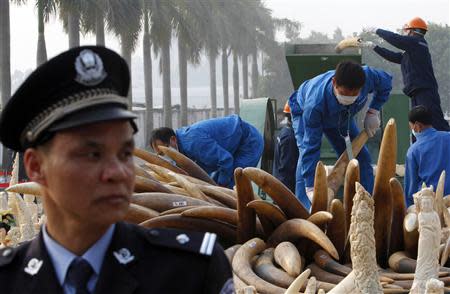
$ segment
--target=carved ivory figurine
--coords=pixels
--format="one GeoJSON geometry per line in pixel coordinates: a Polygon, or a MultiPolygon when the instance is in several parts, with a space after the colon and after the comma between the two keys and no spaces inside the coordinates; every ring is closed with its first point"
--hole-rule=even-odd
{"type": "Polygon", "coordinates": [[[375,241],[374,232],[374,202],[369,193],[357,182],[356,185],[356,193],[353,199],[354,204],[352,208],[350,230],[349,229],[351,257],[353,268],[352,272],[328,293],[337,294],[337,293],[370,294],[383,293],[382,287],[379,281],[378,269],[376,259],[375,241]]]}
{"type": "Polygon", "coordinates": [[[416,208],[418,213],[419,233],[417,264],[413,284],[410,293],[418,294],[425,293],[427,281],[432,278],[437,279],[439,270],[439,251],[441,236],[441,226],[439,217],[435,209],[435,198],[432,185],[430,188],[424,188],[413,196],[416,203],[416,208]]]}

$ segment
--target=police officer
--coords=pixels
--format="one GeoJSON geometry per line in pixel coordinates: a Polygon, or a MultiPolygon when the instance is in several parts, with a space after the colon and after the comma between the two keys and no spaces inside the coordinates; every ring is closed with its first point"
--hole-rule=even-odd
{"type": "MultiPolygon", "coordinates": [[[[320,149],[323,135],[325,135],[338,156],[346,150],[346,143],[358,136],[359,131],[354,118],[355,114],[364,108],[368,100],[368,94],[373,92],[373,98],[365,115],[364,122],[365,129],[370,137],[375,134],[380,125],[379,111],[388,98],[392,87],[392,76],[385,72],[366,66],[362,66],[351,61],[344,61],[339,63],[336,69],[324,73],[302,83],[297,91],[293,93],[289,99],[289,104],[293,121],[293,126],[300,155],[297,166],[296,179],[296,195],[306,208],[310,208],[313,197],[314,178],[316,165],[320,158],[320,149]]],[[[368,150],[365,146],[357,156],[361,171],[361,182],[368,192],[373,190],[373,170],[371,166],[371,158],[368,150]]]]}
{"type": "Polygon", "coordinates": [[[411,106],[424,105],[432,114],[432,124],[435,129],[442,131],[450,131],[449,123],[445,120],[442,110],[437,82],[434,73],[431,57],[429,50],[428,44],[424,37],[428,29],[426,22],[419,17],[415,17],[408,22],[403,28],[405,35],[397,34],[386,30],[380,29],[373,30],[377,35],[393,46],[404,52],[394,52],[380,46],[376,46],[371,42],[366,42],[362,44],[367,47],[372,47],[375,52],[388,61],[400,64],[403,78],[404,85],[403,92],[411,98],[411,106]]]}
{"type": "Polygon", "coordinates": [[[103,47],[87,46],[72,49],[55,57],[35,70],[19,88],[2,111],[0,121],[0,141],[7,147],[24,153],[24,164],[28,177],[42,186],[43,194],[42,198],[47,221],[36,238],[15,248],[0,249],[0,285],[2,293],[62,293],[66,294],[109,293],[230,293],[233,289],[230,266],[221,248],[215,241],[215,235],[162,229],[148,229],[121,222],[127,212],[134,185],[133,149],[134,145],[133,135],[137,130],[134,120],[136,116],[128,110],[127,94],[130,84],[130,75],[125,61],[114,52],[103,47]]]}
{"type": "Polygon", "coordinates": [[[150,140],[150,145],[154,151],[161,155],[162,153],[157,146],[161,145],[170,147],[175,149],[182,153],[194,161],[211,176],[214,181],[221,186],[233,188],[234,182],[234,170],[238,167],[253,167],[257,166],[262,154],[264,147],[264,142],[262,136],[256,128],[236,115],[232,115],[226,117],[210,119],[197,122],[192,125],[175,130],[165,127],[160,128],[153,130],[150,140]]]}
{"type": "Polygon", "coordinates": [[[292,127],[291,111],[287,101],[283,110],[285,119],[281,123],[282,127],[280,130],[275,143],[274,158],[273,175],[278,179],[293,192],[295,192],[295,178],[296,166],[295,164],[298,160],[299,153],[296,142],[294,131],[292,127]]]}

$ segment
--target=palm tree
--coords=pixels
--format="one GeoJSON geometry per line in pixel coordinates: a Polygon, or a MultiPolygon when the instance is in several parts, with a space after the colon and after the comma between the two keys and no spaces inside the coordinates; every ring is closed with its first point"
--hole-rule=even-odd
{"type": "Polygon", "coordinates": [[[194,1],[180,1],[177,3],[178,13],[173,16],[174,27],[178,38],[178,54],[180,86],[181,125],[183,126],[188,124],[187,110],[188,106],[187,99],[188,94],[187,93],[187,68],[188,62],[195,65],[199,64],[200,60],[200,54],[204,43],[201,37],[203,29],[201,19],[202,15],[200,13],[201,11],[200,0],[196,0],[194,1]]]}
{"type": "Polygon", "coordinates": [[[46,48],[44,28],[45,28],[45,22],[49,21],[49,16],[55,12],[57,8],[55,2],[51,0],[37,0],[36,5],[38,9],[38,34],[37,53],[36,62],[38,66],[47,61],[47,57],[46,48]]]}
{"type": "Polygon", "coordinates": [[[96,38],[96,45],[105,46],[105,15],[109,5],[110,5],[109,0],[98,0],[94,1],[88,1],[81,7],[80,16],[80,23],[83,34],[87,33],[91,33],[95,34],[96,38]]]}
{"type": "Polygon", "coordinates": [[[170,76],[170,50],[172,34],[172,19],[176,12],[176,8],[174,0],[166,0],[162,1],[158,0],[148,0],[149,2],[150,18],[149,18],[151,26],[150,31],[151,40],[153,41],[153,50],[156,55],[160,53],[160,72],[162,73],[163,93],[163,116],[164,126],[168,127],[172,127],[171,85],[170,76]]]}
{"type": "Polygon", "coordinates": [[[68,34],[69,48],[76,47],[80,45],[80,20],[81,12],[86,4],[85,0],[57,0],[59,3],[59,9],[60,19],[62,20],[64,29],[68,34]]]}
{"type": "MultiPolygon", "coordinates": [[[[136,47],[141,27],[141,17],[143,9],[141,0],[129,0],[125,1],[119,0],[109,0],[109,4],[105,16],[108,30],[113,32],[120,38],[121,52],[122,56],[127,62],[130,69],[130,75],[132,71],[131,68],[132,65],[131,60],[131,56],[136,47]]],[[[132,106],[132,88],[131,86],[128,94],[130,107],[132,106]]]]}
{"type": "Polygon", "coordinates": [[[150,42],[149,19],[149,9],[147,1],[143,0],[143,12],[144,24],[143,47],[144,73],[145,89],[145,103],[146,107],[145,126],[145,144],[147,144],[150,140],[151,131],[153,130],[153,105],[152,72],[152,67],[151,46],[150,42]]]}
{"type": "MultiPolygon", "coordinates": [[[[10,10],[9,5],[10,7],[9,1],[0,1],[0,79],[1,91],[0,93],[1,97],[2,107],[4,107],[9,99],[11,94],[11,76],[10,53],[10,16],[9,12],[10,10]]],[[[2,168],[6,169],[11,161],[11,155],[6,147],[2,147],[2,168]]]]}
{"type": "Polygon", "coordinates": [[[233,90],[234,106],[234,110],[235,114],[239,114],[240,112],[239,90],[239,69],[238,58],[238,54],[234,49],[233,54],[233,90]]]}
{"type": "Polygon", "coordinates": [[[230,52],[226,46],[222,46],[222,85],[223,89],[224,109],[224,114],[225,116],[229,115],[229,104],[228,73],[228,59],[230,52]]]}

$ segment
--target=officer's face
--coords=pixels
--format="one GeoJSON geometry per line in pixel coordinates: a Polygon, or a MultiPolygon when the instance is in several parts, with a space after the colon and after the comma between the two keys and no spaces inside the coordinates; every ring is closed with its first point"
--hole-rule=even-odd
{"type": "Polygon", "coordinates": [[[108,225],[122,219],[126,215],[134,185],[134,169],[132,152],[134,147],[133,130],[128,121],[109,121],[72,129],[57,133],[49,143],[48,148],[40,149],[28,149],[25,154],[25,161],[29,177],[44,186],[44,203],[50,226],[53,216],[57,222],[69,221],[75,225],[86,224],[108,225]]]}

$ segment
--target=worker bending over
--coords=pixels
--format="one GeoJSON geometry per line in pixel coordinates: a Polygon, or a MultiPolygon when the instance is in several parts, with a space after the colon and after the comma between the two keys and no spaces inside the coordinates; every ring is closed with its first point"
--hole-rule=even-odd
{"type": "Polygon", "coordinates": [[[225,117],[206,120],[198,122],[192,125],[175,130],[165,127],[160,128],[153,130],[150,140],[150,145],[155,152],[161,155],[163,154],[157,147],[161,145],[174,148],[194,161],[202,168],[221,186],[230,187],[234,186],[234,169],[238,167],[256,167],[261,157],[264,147],[264,142],[262,137],[258,130],[250,124],[244,121],[237,114],[225,117]]]}

